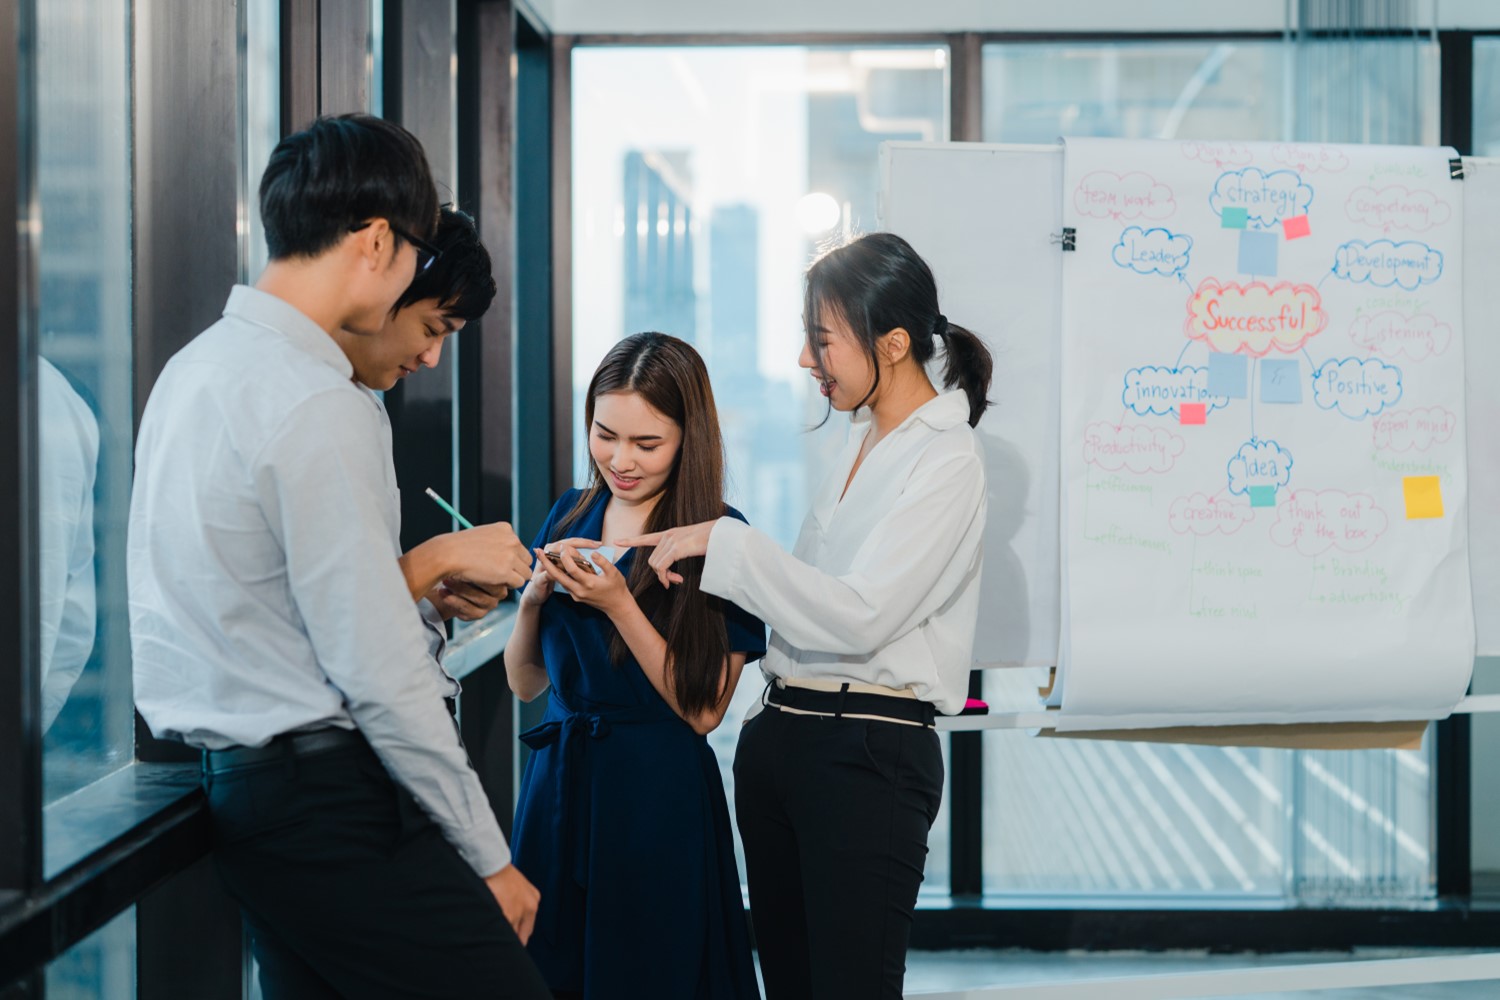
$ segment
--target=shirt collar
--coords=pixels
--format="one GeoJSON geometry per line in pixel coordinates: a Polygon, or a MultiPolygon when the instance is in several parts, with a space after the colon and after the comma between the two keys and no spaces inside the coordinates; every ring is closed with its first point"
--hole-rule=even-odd
{"type": "Polygon", "coordinates": [[[334,368],[346,378],[353,378],[353,365],[330,335],[305,314],[283,299],[249,286],[237,285],[232,289],[223,315],[269,328],[283,335],[299,349],[334,368]]]}
{"type": "MultiPolygon", "coordinates": [[[[968,422],[970,408],[967,393],[961,389],[940,393],[934,398],[916,409],[896,430],[901,430],[916,422],[923,422],[933,430],[942,431],[968,422]]],[[[872,411],[866,406],[852,416],[851,422],[856,425],[867,425],[872,419],[872,411]]]]}

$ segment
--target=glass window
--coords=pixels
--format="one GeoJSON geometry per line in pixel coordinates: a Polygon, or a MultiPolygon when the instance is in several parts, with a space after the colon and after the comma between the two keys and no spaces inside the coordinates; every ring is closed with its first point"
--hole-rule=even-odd
{"type": "Polygon", "coordinates": [[[983,137],[990,142],[1052,143],[1060,136],[1099,136],[1133,138],[1282,140],[1415,144],[1436,144],[1438,123],[1438,50],[1435,43],[1392,39],[1334,43],[1213,40],[1179,42],[1003,44],[985,45],[983,59],[983,137]]]}
{"type": "Polygon", "coordinates": [[[135,908],[131,907],[118,915],[103,927],[48,964],[45,975],[45,996],[50,1000],[93,1000],[105,997],[115,1000],[130,1000],[136,996],[136,931],[135,908]]]}
{"type": "MultiPolygon", "coordinates": [[[[984,891],[1019,898],[1031,896],[1295,899],[1311,905],[1405,901],[1430,897],[1434,889],[1431,739],[1420,750],[1312,751],[1032,737],[1022,732],[985,733],[984,891]]],[[[986,673],[986,697],[992,704],[1018,705],[1035,696],[1030,671],[992,670],[986,673]]]]}
{"type": "MultiPolygon", "coordinates": [[[[1478,712],[1471,717],[1472,737],[1472,815],[1471,819],[1473,887],[1475,894],[1493,897],[1500,893],[1500,838],[1494,834],[1500,829],[1500,771],[1478,764],[1493,759],[1500,748],[1500,716],[1478,712]]],[[[1474,40],[1472,106],[1472,153],[1477,156],[1500,157],[1500,37],[1479,37],[1474,40]]],[[[1477,660],[1472,689],[1473,694],[1500,694],[1500,658],[1488,657],[1477,660]]]]}
{"type": "MultiPolygon", "coordinates": [[[[947,139],[947,49],[931,46],[876,47],[580,48],[573,57],[573,318],[575,475],[582,483],[587,459],[581,406],[588,381],[607,349],[624,336],[649,329],[670,333],[695,344],[709,367],[726,442],[731,503],[788,549],[794,543],[824,456],[843,442],[838,420],[808,433],[825,415],[821,397],[796,362],[803,343],[801,312],[802,274],[821,240],[875,228],[879,142],[947,139]]],[[[762,687],[753,670],[743,679],[725,724],[711,736],[732,801],[731,761],[740,718],[762,687]]],[[[946,811],[932,835],[927,885],[947,887],[946,811]]]]}
{"type": "Polygon", "coordinates": [[[265,268],[268,259],[264,229],[259,210],[259,184],[271,153],[280,138],[280,6],[278,0],[245,0],[240,6],[242,50],[239,108],[240,113],[242,187],[238,222],[241,239],[241,282],[252,283],[265,268]]]}
{"type": "MultiPolygon", "coordinates": [[[[992,732],[985,735],[984,890],[1014,896],[1168,896],[1292,898],[1317,905],[1426,898],[1434,894],[1432,742],[1419,751],[1326,752],[1034,738],[1019,733],[992,732]]],[[[1431,42],[1395,39],[1329,42],[1215,41],[987,45],[983,57],[984,137],[987,141],[1051,143],[1061,136],[1436,143],[1438,123],[1437,46],[1431,42]]],[[[986,698],[994,705],[1035,705],[1035,679],[1030,671],[991,670],[985,675],[986,698]]]]}
{"type": "Polygon", "coordinates": [[[129,4],[124,0],[60,0],[37,5],[37,181],[42,225],[39,270],[40,662],[44,740],[44,799],[48,804],[131,762],[133,743],[133,714],[124,557],[130,487],[133,422],[132,363],[129,4]]]}
{"type": "Polygon", "coordinates": [[[1472,117],[1473,138],[1472,151],[1477,156],[1500,156],[1500,37],[1482,37],[1474,40],[1473,66],[1472,117]]]}

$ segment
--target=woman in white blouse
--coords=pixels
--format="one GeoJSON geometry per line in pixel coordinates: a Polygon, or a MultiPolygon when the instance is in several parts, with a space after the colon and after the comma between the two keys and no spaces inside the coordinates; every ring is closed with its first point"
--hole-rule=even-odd
{"type": "Polygon", "coordinates": [[[805,296],[806,343],[800,362],[818,382],[832,409],[853,414],[851,440],[821,486],[791,554],[743,522],[728,518],[637,538],[617,539],[617,545],[656,546],[650,562],[665,587],[683,582],[671,567],[680,560],[705,557],[701,589],[757,614],[772,627],[769,653],[761,663],[768,689],[740,735],[735,764],[735,800],[745,850],[752,916],[768,1000],[900,997],[912,916],[942,789],[943,768],[934,717],[959,712],[965,704],[977,615],[986,489],[981,448],[973,428],[987,407],[992,358],[978,337],[941,315],[932,271],[908,243],[893,234],[875,233],[831,251],[809,268],[805,296]],[[926,369],[941,344],[944,354],[943,393],[935,389],[926,369]]]}

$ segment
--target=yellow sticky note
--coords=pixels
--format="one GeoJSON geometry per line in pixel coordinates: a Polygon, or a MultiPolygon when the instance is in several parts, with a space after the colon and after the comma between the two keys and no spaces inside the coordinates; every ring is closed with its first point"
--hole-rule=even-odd
{"type": "Polygon", "coordinates": [[[1407,519],[1440,518],[1444,515],[1439,476],[1419,476],[1417,477],[1404,477],[1403,482],[1407,519]]]}

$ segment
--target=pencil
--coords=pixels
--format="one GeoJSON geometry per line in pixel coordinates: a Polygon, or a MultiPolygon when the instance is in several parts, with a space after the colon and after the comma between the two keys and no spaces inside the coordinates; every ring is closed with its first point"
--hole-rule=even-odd
{"type": "Polygon", "coordinates": [[[430,487],[425,490],[426,494],[455,520],[466,529],[470,529],[475,526],[470,522],[430,487]]]}

